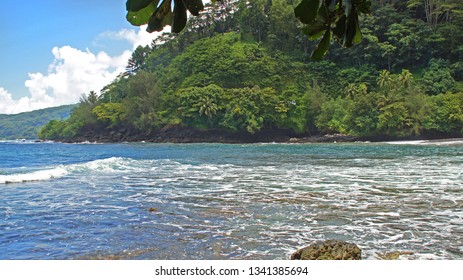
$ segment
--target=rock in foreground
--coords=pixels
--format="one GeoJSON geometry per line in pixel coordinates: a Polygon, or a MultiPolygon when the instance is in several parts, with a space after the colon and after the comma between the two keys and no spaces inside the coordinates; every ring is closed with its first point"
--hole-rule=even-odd
{"type": "Polygon", "coordinates": [[[291,260],[361,260],[361,249],[355,244],[342,241],[334,240],[329,240],[327,241],[318,242],[307,247],[300,249],[291,255],[291,260]]]}
{"type": "Polygon", "coordinates": [[[397,260],[403,255],[411,255],[415,254],[413,252],[403,251],[395,251],[391,252],[381,253],[377,254],[378,258],[382,260],[397,260]]]}

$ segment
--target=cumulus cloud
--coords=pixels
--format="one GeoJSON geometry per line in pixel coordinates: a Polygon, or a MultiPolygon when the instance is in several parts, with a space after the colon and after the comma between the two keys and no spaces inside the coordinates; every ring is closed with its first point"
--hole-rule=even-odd
{"type": "Polygon", "coordinates": [[[105,52],[93,53],[87,49],[83,51],[69,46],[55,47],[51,50],[55,60],[49,65],[47,73],[29,73],[29,79],[25,81],[25,85],[29,92],[28,96],[18,99],[14,99],[11,94],[5,89],[0,87],[0,114],[12,114],[61,105],[77,103],[82,94],[92,91],[98,92],[106,85],[115,79],[120,73],[124,71],[132,52],[139,45],[146,46],[160,34],[150,34],[145,31],[146,26],[137,31],[125,29],[115,32],[106,32],[102,34],[106,39],[119,40],[125,40],[132,44],[133,49],[124,51],[120,54],[115,56],[110,56],[105,52]]]}
{"type": "Polygon", "coordinates": [[[124,70],[131,53],[130,51],[125,51],[121,55],[112,57],[104,52],[94,54],[88,50],[82,51],[69,46],[65,46],[60,48],[56,47],[52,51],[54,57],[54,61],[49,67],[47,75],[40,73],[29,73],[29,79],[24,83],[30,94],[31,108],[37,103],[45,104],[47,103],[53,106],[75,103],[77,103],[82,93],[87,93],[92,90],[98,92],[107,84],[116,78],[118,74],[124,70]]]}
{"type": "Polygon", "coordinates": [[[15,101],[12,99],[12,95],[5,89],[1,87],[0,88],[0,113],[9,114],[13,112],[13,106],[15,105],[15,101]]]}
{"type": "Polygon", "coordinates": [[[49,107],[49,100],[44,99],[40,100],[33,100],[29,97],[25,97],[18,99],[13,99],[12,94],[5,89],[0,87],[0,114],[14,114],[27,111],[44,108],[49,107]]]}
{"type": "Polygon", "coordinates": [[[0,113],[11,114],[68,104],[78,103],[81,94],[93,91],[99,92],[103,87],[115,79],[120,73],[124,71],[127,62],[131,55],[131,51],[128,50],[119,55],[111,57],[103,51],[96,54],[92,53],[88,49],[84,51],[76,49],[70,46],[54,47],[52,50],[54,60],[49,66],[46,74],[40,73],[29,73],[29,79],[25,81],[25,85],[29,92],[29,96],[23,97],[17,100],[13,99],[12,94],[0,87],[0,113]]]}

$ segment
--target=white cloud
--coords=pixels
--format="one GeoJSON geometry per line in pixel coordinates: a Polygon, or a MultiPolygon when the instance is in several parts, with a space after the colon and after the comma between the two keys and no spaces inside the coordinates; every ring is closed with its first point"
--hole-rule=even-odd
{"type": "Polygon", "coordinates": [[[4,89],[0,87],[0,113],[12,114],[67,104],[77,103],[82,93],[87,93],[92,90],[98,92],[106,85],[116,78],[120,73],[124,71],[128,60],[131,55],[131,51],[127,50],[119,55],[111,57],[104,52],[94,54],[87,49],[86,51],[79,50],[69,46],[62,47],[54,47],[52,51],[55,60],[49,65],[47,74],[39,73],[29,73],[29,79],[25,81],[25,85],[28,89],[30,95],[17,100],[13,99],[11,94],[4,89]]]}
{"type": "Polygon", "coordinates": [[[13,99],[11,94],[5,89],[0,87],[0,114],[14,114],[26,111],[48,107],[48,102],[45,100],[36,100],[32,102],[31,98],[27,97],[23,97],[18,100],[13,99]]]}
{"type": "Polygon", "coordinates": [[[15,101],[12,99],[12,95],[5,89],[1,87],[0,88],[0,113],[9,114],[13,112],[13,106],[15,105],[15,101]]]}
{"type": "Polygon", "coordinates": [[[146,30],[147,25],[142,25],[144,26],[140,26],[138,31],[131,29],[124,29],[117,31],[110,31],[102,33],[100,36],[102,38],[114,40],[124,40],[130,42],[132,45],[134,50],[139,46],[143,46],[150,45],[153,39],[156,39],[160,35],[165,32],[170,32],[170,26],[166,26],[163,31],[159,32],[148,33],[146,30]]]}
{"type": "Polygon", "coordinates": [[[123,71],[131,54],[131,51],[125,51],[120,56],[111,57],[105,53],[101,52],[95,55],[88,50],[82,51],[69,46],[65,46],[60,48],[56,47],[52,50],[55,60],[49,67],[47,74],[37,73],[30,73],[25,85],[29,90],[32,100],[37,100],[52,99],[55,105],[68,104],[77,102],[82,93],[87,93],[92,90],[98,92],[107,84],[116,78],[118,74],[123,71]]]}
{"type": "Polygon", "coordinates": [[[60,48],[56,47],[52,50],[54,57],[54,62],[49,65],[48,73],[29,73],[29,80],[25,81],[25,85],[28,89],[30,95],[17,100],[13,99],[11,94],[4,89],[0,87],[0,113],[12,114],[17,113],[78,102],[82,93],[87,93],[92,90],[99,92],[104,86],[116,78],[118,74],[124,70],[131,53],[130,51],[125,51],[119,56],[111,57],[105,53],[101,52],[95,55],[88,50],[82,51],[69,46],[65,46],[60,48]]]}
{"type": "Polygon", "coordinates": [[[142,26],[138,31],[125,29],[115,32],[105,32],[98,37],[110,40],[125,40],[132,44],[133,49],[124,51],[120,54],[115,56],[111,56],[104,52],[100,52],[95,54],[88,50],[83,51],[69,46],[55,47],[51,50],[55,60],[49,65],[47,73],[29,73],[29,79],[25,81],[25,85],[29,92],[29,96],[23,97],[19,99],[13,99],[12,94],[5,89],[0,87],[0,114],[12,114],[68,104],[77,103],[82,94],[92,91],[98,92],[106,85],[115,79],[120,73],[124,71],[133,50],[140,45],[144,46],[149,44],[163,32],[149,33],[145,31],[146,26],[142,26]]]}

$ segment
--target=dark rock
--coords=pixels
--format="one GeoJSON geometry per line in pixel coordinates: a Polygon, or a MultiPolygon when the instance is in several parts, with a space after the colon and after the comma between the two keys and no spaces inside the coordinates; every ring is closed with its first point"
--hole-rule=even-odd
{"type": "Polygon", "coordinates": [[[291,255],[291,260],[361,260],[361,249],[355,244],[342,241],[334,240],[328,240],[326,241],[318,242],[297,251],[291,255]]]}

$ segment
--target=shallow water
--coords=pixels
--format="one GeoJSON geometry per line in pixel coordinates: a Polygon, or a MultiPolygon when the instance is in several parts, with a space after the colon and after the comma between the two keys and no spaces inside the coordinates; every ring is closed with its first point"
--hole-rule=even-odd
{"type": "Polygon", "coordinates": [[[458,141],[446,142],[425,142],[330,144],[263,144],[241,145],[207,144],[86,144],[21,143],[5,142],[0,144],[0,259],[89,259],[97,258],[150,259],[287,259],[292,252],[315,241],[326,239],[339,239],[356,243],[362,248],[364,258],[375,259],[378,252],[397,251],[410,251],[414,253],[403,257],[414,259],[463,259],[463,146],[458,141]]]}

